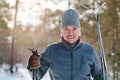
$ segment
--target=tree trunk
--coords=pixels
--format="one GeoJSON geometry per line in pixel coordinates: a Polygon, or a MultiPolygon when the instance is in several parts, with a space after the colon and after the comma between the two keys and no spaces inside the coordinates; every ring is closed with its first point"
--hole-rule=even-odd
{"type": "Polygon", "coordinates": [[[13,69],[15,62],[15,57],[14,54],[15,56],[14,47],[14,43],[15,37],[14,39],[15,35],[14,37],[15,33],[15,30],[17,17],[18,4],[18,0],[16,0],[15,12],[14,23],[13,31],[12,36],[12,43],[11,52],[10,65],[10,72],[13,73],[14,72],[13,69]]]}

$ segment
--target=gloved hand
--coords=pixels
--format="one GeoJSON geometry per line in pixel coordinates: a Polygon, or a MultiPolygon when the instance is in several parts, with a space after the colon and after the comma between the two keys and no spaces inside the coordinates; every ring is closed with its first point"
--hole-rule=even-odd
{"type": "Polygon", "coordinates": [[[33,55],[35,54],[31,55],[28,61],[28,66],[26,67],[30,70],[36,69],[40,67],[40,55],[33,55]]]}

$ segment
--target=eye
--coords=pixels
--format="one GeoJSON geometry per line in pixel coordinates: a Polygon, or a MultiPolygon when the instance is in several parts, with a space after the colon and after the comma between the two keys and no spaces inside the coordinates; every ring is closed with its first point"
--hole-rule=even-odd
{"type": "Polygon", "coordinates": [[[67,30],[67,27],[66,27],[64,28],[63,29],[63,30],[67,30]]]}
{"type": "Polygon", "coordinates": [[[66,27],[64,29],[65,31],[69,31],[70,29],[66,27]]]}
{"type": "Polygon", "coordinates": [[[75,28],[74,26],[73,30],[77,30],[76,26],[75,28]]]}

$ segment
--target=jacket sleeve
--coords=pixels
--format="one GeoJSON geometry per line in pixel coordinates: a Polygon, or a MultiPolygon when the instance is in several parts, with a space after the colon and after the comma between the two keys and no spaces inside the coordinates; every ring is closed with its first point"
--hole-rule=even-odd
{"type": "Polygon", "coordinates": [[[99,60],[98,62],[98,58],[97,58],[95,50],[93,49],[92,53],[92,57],[93,65],[92,63],[91,73],[94,80],[104,80],[102,72],[102,70],[99,60]]]}
{"type": "Polygon", "coordinates": [[[45,49],[41,55],[40,62],[41,65],[39,69],[38,70],[38,75],[40,79],[43,78],[43,77],[47,71],[50,66],[51,60],[49,55],[49,51],[47,47],[46,50],[45,49]]]}

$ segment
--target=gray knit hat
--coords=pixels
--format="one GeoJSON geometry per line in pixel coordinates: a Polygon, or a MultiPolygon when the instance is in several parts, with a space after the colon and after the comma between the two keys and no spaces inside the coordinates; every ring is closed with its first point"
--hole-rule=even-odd
{"type": "Polygon", "coordinates": [[[79,14],[78,12],[72,9],[69,9],[65,11],[62,16],[61,23],[61,28],[65,27],[66,26],[73,25],[79,28],[80,27],[79,14]]]}

